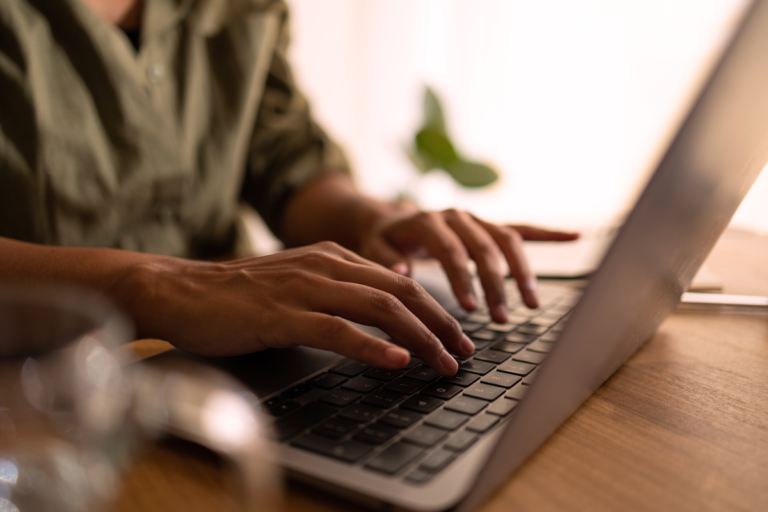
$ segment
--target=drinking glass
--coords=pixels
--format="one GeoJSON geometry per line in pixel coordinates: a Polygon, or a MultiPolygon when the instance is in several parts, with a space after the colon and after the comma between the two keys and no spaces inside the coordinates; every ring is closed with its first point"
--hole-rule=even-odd
{"type": "Polygon", "coordinates": [[[0,289],[0,512],[89,512],[103,508],[114,495],[119,479],[120,470],[125,464],[137,438],[135,422],[130,421],[131,389],[116,347],[132,339],[132,329],[125,317],[101,297],[85,290],[66,288],[5,288],[0,289]]]}

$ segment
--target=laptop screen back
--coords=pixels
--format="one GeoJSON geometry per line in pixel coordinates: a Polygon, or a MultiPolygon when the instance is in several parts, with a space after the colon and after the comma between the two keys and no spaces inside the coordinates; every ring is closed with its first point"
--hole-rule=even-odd
{"type": "Polygon", "coordinates": [[[671,313],[696,272],[728,224],[735,211],[768,160],[768,10],[768,2],[759,1],[753,6],[647,186],[592,279],[552,352],[539,370],[537,378],[480,474],[472,491],[458,510],[470,510],[513,471],[653,334],[666,316],[671,313]]]}

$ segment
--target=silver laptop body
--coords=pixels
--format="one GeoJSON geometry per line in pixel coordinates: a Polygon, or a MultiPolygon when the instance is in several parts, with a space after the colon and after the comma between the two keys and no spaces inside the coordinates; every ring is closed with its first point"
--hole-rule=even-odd
{"type": "MultiPolygon", "coordinates": [[[[454,509],[465,512],[473,509],[527,459],[551,434],[655,332],[661,322],[670,314],[768,159],[768,1],[759,1],[747,12],[740,27],[667,152],[588,285],[549,356],[540,367],[535,381],[510,420],[483,438],[427,484],[417,485],[286,445],[279,445],[283,465],[292,476],[377,508],[431,511],[454,509]]],[[[341,356],[299,347],[232,359],[225,365],[265,398],[308,376],[320,372],[336,363],[341,356]]],[[[428,286],[449,308],[456,305],[447,291],[428,286]]]]}

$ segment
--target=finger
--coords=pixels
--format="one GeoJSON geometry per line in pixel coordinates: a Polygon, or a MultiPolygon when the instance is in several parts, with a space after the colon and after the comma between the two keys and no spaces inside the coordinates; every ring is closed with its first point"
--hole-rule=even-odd
{"type": "Polygon", "coordinates": [[[410,266],[408,263],[408,258],[388,243],[387,240],[381,237],[378,237],[372,241],[365,255],[369,259],[401,275],[410,275],[410,266]]]}
{"type": "Polygon", "coordinates": [[[331,351],[377,367],[392,369],[399,369],[405,367],[411,358],[407,350],[394,344],[363,332],[340,318],[320,313],[310,312],[302,315],[301,321],[295,323],[295,328],[290,334],[296,338],[302,340],[301,344],[313,348],[331,351]]]}
{"type": "Polygon", "coordinates": [[[502,255],[497,243],[486,230],[467,213],[450,210],[446,214],[446,222],[459,236],[469,251],[470,256],[476,262],[478,275],[486,295],[486,299],[494,321],[505,324],[508,320],[504,287],[504,273],[499,265],[502,255]]]}
{"type": "MultiPolygon", "coordinates": [[[[474,345],[463,333],[458,321],[454,318],[420,285],[412,279],[387,272],[348,265],[345,271],[337,271],[335,278],[345,282],[361,284],[390,294],[395,297],[433,333],[434,333],[446,348],[453,353],[466,358],[474,352],[474,345]]],[[[389,329],[383,328],[388,333],[389,329]]]]}
{"type": "Polygon", "coordinates": [[[510,227],[518,232],[524,240],[539,241],[571,241],[579,238],[580,234],[576,232],[572,232],[554,231],[530,226],[520,225],[511,225],[510,227]]]}
{"type": "Polygon", "coordinates": [[[446,223],[442,214],[434,212],[420,212],[409,221],[387,234],[397,245],[410,246],[416,242],[427,250],[428,254],[440,261],[456,296],[464,309],[473,310],[477,308],[477,303],[472,284],[472,279],[467,267],[469,259],[467,250],[459,237],[446,223]]]}
{"type": "Polygon", "coordinates": [[[537,308],[539,304],[536,292],[537,284],[535,276],[531,270],[524,253],[522,240],[522,236],[515,230],[505,226],[500,226],[476,219],[488,232],[496,241],[504,254],[510,270],[511,275],[515,278],[522,297],[526,305],[531,308],[537,308]]]}
{"type": "Polygon", "coordinates": [[[397,343],[413,352],[430,366],[443,375],[453,375],[458,367],[456,362],[447,352],[443,344],[397,297],[385,291],[355,283],[341,282],[325,283],[327,292],[323,298],[312,305],[319,312],[335,315],[359,323],[376,327],[390,335],[397,343]]]}

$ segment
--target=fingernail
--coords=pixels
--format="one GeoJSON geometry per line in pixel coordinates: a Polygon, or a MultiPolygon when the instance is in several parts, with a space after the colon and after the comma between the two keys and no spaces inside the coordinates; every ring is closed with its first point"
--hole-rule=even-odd
{"type": "Polygon", "coordinates": [[[390,363],[399,367],[403,367],[409,362],[410,358],[410,354],[405,350],[401,348],[393,346],[389,346],[391,347],[386,348],[384,354],[384,358],[390,363]]]}
{"type": "Polygon", "coordinates": [[[495,320],[501,323],[506,323],[508,318],[508,311],[506,305],[502,304],[498,304],[492,308],[492,314],[495,320]]]}
{"type": "Polygon", "coordinates": [[[449,355],[447,351],[443,350],[440,356],[440,361],[445,370],[452,375],[456,372],[458,368],[458,364],[453,357],[449,355]]]}
{"type": "Polygon", "coordinates": [[[392,266],[391,269],[394,272],[401,275],[406,276],[408,275],[408,268],[407,264],[403,263],[399,263],[392,266]]]}
{"type": "Polygon", "coordinates": [[[470,355],[474,353],[475,347],[474,343],[465,335],[463,335],[463,338],[461,343],[461,347],[465,354],[470,355]]]}

